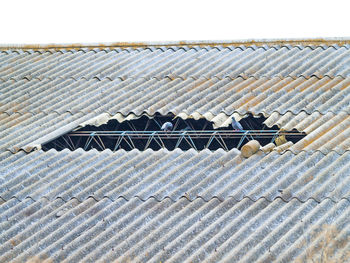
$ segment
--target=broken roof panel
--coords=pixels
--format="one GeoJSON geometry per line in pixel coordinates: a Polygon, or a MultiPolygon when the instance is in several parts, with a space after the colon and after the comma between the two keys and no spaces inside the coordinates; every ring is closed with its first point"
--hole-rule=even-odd
{"type": "Polygon", "coordinates": [[[154,79],[148,81],[129,79],[125,81],[95,80],[62,80],[44,81],[34,80],[30,81],[24,80],[17,82],[11,81],[1,84],[2,95],[0,97],[3,102],[0,110],[5,113],[0,114],[0,122],[5,130],[0,136],[0,140],[3,149],[8,148],[15,152],[22,148],[29,151],[80,126],[97,121],[99,125],[106,122],[110,119],[116,119],[121,122],[127,119],[135,119],[145,114],[151,116],[158,112],[165,114],[171,112],[182,118],[205,118],[214,123],[214,127],[224,127],[229,125],[232,114],[238,114],[239,118],[244,117],[247,113],[251,113],[255,116],[263,115],[267,117],[265,124],[269,127],[276,125],[285,130],[295,129],[306,132],[307,136],[300,142],[291,148],[295,153],[307,148],[314,151],[319,150],[326,154],[333,149],[339,153],[350,150],[348,141],[350,124],[348,118],[350,99],[348,92],[349,79],[337,78],[332,79],[327,77],[320,79],[313,77],[309,79],[299,78],[295,80],[291,78],[282,79],[276,78],[269,79],[263,78],[259,79],[251,78],[245,80],[240,78],[234,80],[227,78],[221,80],[191,79],[185,80],[177,79],[173,80],[165,79],[161,81],[154,79]],[[317,139],[319,143],[309,143],[317,139]]]}
{"type": "Polygon", "coordinates": [[[0,261],[35,261],[74,262],[119,261],[226,262],[293,262],[320,260],[346,262],[350,256],[349,209],[349,165],[350,135],[349,109],[350,39],[311,40],[145,44],[124,44],[104,46],[87,45],[39,47],[0,47],[0,178],[0,261]],[[113,118],[120,121],[136,119],[143,115],[166,114],[170,112],[182,118],[205,118],[218,127],[229,126],[231,114],[239,119],[251,113],[256,117],[262,115],[266,117],[265,124],[270,127],[277,125],[282,129],[303,131],[308,135],[284,152],[257,153],[248,159],[242,158],[238,150],[170,151],[82,151],[41,151],[41,145],[76,128],[89,124],[98,126],[113,118]]]}

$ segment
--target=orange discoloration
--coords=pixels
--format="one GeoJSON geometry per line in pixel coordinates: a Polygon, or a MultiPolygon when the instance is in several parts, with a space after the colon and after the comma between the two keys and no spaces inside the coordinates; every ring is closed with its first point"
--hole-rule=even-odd
{"type": "Polygon", "coordinates": [[[340,86],[340,90],[343,90],[349,88],[350,84],[349,80],[348,79],[344,80],[343,79],[341,80],[342,82],[340,86]]]}
{"type": "Polygon", "coordinates": [[[312,143],[326,134],[331,130],[334,128],[334,124],[337,125],[338,125],[346,119],[346,118],[341,119],[343,120],[335,120],[331,123],[325,128],[316,133],[315,135],[311,137],[307,136],[301,141],[299,141],[303,143],[303,147],[301,148],[304,148],[312,143]]]}
{"type": "Polygon", "coordinates": [[[26,259],[28,260],[24,262],[28,263],[39,263],[43,262],[48,263],[52,263],[53,261],[50,257],[49,259],[47,255],[45,255],[41,257],[37,256],[34,256],[28,259],[26,259]]]}
{"type": "Polygon", "coordinates": [[[313,175],[311,175],[307,176],[304,180],[305,185],[306,184],[313,180],[314,179],[313,175]]]}
{"type": "Polygon", "coordinates": [[[42,50],[51,49],[55,50],[60,49],[73,49],[77,50],[83,48],[136,48],[157,47],[178,46],[195,47],[193,46],[206,47],[213,47],[220,46],[224,47],[231,46],[251,46],[253,45],[258,47],[266,45],[270,46],[275,45],[290,45],[315,46],[323,44],[328,45],[335,45],[342,46],[350,43],[350,39],[320,39],[307,39],[275,40],[254,40],[232,41],[219,41],[215,42],[197,41],[185,41],[158,43],[134,42],[122,42],[108,43],[86,44],[79,43],[67,44],[35,44],[15,45],[11,45],[1,46],[0,50],[18,49],[29,50],[27,49],[36,50],[42,50]]]}
{"type": "Polygon", "coordinates": [[[21,243],[21,241],[15,238],[14,238],[10,240],[10,244],[14,247],[21,243]]]}
{"type": "Polygon", "coordinates": [[[316,228],[305,236],[304,240],[300,243],[299,247],[304,251],[296,260],[296,262],[346,262],[350,257],[350,251],[344,250],[350,239],[349,235],[341,236],[341,230],[338,230],[336,226],[332,225],[325,224],[316,228]],[[338,252],[343,248],[343,254],[338,252]],[[315,260],[318,257],[321,261],[315,260]]]}
{"type": "MultiPolygon", "coordinates": [[[[302,92],[309,88],[310,88],[310,86],[314,84],[319,81],[320,81],[319,79],[315,78],[310,78],[310,79],[303,81],[300,85],[299,84],[297,88],[299,92],[302,92]]],[[[328,82],[324,83],[325,84],[329,82],[326,80],[322,79],[323,82],[326,81],[328,82]]],[[[317,88],[318,86],[318,88],[324,85],[316,85],[317,88]]]]}

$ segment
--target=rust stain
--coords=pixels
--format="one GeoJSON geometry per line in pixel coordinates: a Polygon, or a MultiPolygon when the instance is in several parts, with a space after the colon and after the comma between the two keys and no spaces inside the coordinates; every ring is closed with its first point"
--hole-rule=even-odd
{"type": "Polygon", "coordinates": [[[299,85],[296,87],[294,88],[297,88],[298,92],[300,92],[300,93],[310,88],[310,86],[314,85],[316,82],[321,81],[322,81],[321,83],[325,82],[324,84],[320,85],[316,85],[315,89],[314,87],[314,91],[315,91],[322,86],[323,86],[329,82],[331,80],[329,79],[324,79],[320,80],[315,77],[312,77],[312,78],[305,80],[299,85]],[[312,83],[309,83],[310,82],[312,83]]]}
{"type": "Polygon", "coordinates": [[[307,176],[304,180],[305,185],[306,184],[313,180],[314,178],[314,176],[312,175],[307,176]]]}
{"type": "Polygon", "coordinates": [[[21,124],[23,122],[27,120],[33,116],[29,113],[26,113],[22,115],[18,114],[20,113],[16,113],[9,116],[6,115],[7,122],[5,123],[5,127],[7,128],[11,128],[21,124]]]}
{"type": "Polygon", "coordinates": [[[326,134],[331,130],[334,129],[335,126],[338,125],[346,119],[347,118],[343,118],[343,119],[334,120],[332,123],[323,129],[318,132],[313,136],[308,138],[308,136],[307,136],[303,139],[299,142],[301,142],[303,146],[302,148],[304,148],[311,144],[315,141],[322,137],[326,134]]]}
{"type": "Polygon", "coordinates": [[[14,238],[10,240],[10,244],[14,247],[21,243],[21,241],[19,239],[15,238],[14,238]]]}
{"type": "Polygon", "coordinates": [[[340,86],[340,90],[343,90],[349,88],[350,84],[348,81],[344,81],[344,79],[342,83],[340,86]]]}
{"type": "Polygon", "coordinates": [[[295,262],[346,262],[350,257],[350,251],[345,250],[346,245],[350,242],[350,237],[346,235],[341,237],[341,229],[338,229],[335,225],[323,224],[304,237],[304,238],[299,247],[305,252],[297,258],[295,262]],[[339,253],[340,249],[344,249],[343,253],[339,253]],[[315,261],[315,258],[319,258],[321,261],[315,261]],[[340,255],[337,258],[336,255],[340,255]]]}
{"type": "Polygon", "coordinates": [[[39,263],[43,262],[50,263],[54,262],[53,259],[47,257],[49,256],[45,255],[43,257],[35,256],[29,258],[24,262],[29,263],[39,263]]]}

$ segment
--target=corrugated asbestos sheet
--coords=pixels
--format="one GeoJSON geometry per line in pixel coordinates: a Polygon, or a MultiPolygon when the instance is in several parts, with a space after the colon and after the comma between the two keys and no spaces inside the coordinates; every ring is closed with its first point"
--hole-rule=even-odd
{"type": "Polygon", "coordinates": [[[215,197],[223,200],[231,197],[238,202],[246,197],[255,200],[262,198],[272,201],[279,197],[286,201],[295,198],[305,203],[309,198],[319,202],[328,199],[337,202],[345,198],[350,198],[350,152],[341,155],[335,152],[325,155],[320,152],[302,152],[296,155],[289,151],[282,154],[275,152],[267,155],[261,152],[247,159],[241,156],[237,148],[227,152],[221,149],[214,152],[207,150],[198,152],[192,149],[184,152],[179,149],[173,151],[163,150],[155,151],[151,150],[141,151],[135,150],[128,152],[121,150],[114,152],[107,150],[100,152],[96,150],[86,151],[79,149],[72,152],[68,150],[61,151],[51,150],[47,152],[37,151],[32,154],[20,153],[12,156],[11,160],[1,162],[0,178],[1,182],[0,197],[7,202],[13,198],[22,201],[28,198],[37,201],[41,198],[52,200],[59,198],[67,201],[73,198],[83,201],[89,197],[100,200],[106,197],[114,201],[120,198],[130,199],[137,195],[142,201],[153,197],[158,201],[169,198],[175,201],[184,196],[189,200],[193,200],[199,197],[207,201],[215,197]]]}
{"type": "Polygon", "coordinates": [[[349,149],[349,142],[345,138],[349,138],[350,123],[347,117],[350,110],[349,82],[350,66],[350,45],[312,46],[291,46],[286,44],[279,46],[233,46],[181,47],[177,46],[134,48],[95,49],[25,50],[4,50],[0,52],[0,122],[6,130],[0,137],[1,147],[16,152],[21,148],[29,151],[93,118],[101,118],[106,121],[112,117],[120,120],[137,118],[143,114],[151,116],[157,113],[165,114],[171,112],[182,118],[205,118],[214,123],[215,127],[229,126],[230,116],[236,114],[240,118],[251,112],[254,116],[263,115],[269,119],[265,122],[269,127],[277,124],[283,129],[297,128],[313,135],[289,149],[296,153],[304,149],[321,151],[327,154],[331,149],[341,153],[349,149]],[[332,129],[339,121],[342,126],[342,132],[332,129]],[[332,142],[326,136],[331,134],[332,142]],[[58,131],[62,127],[66,128],[58,131]]]}
{"type": "Polygon", "coordinates": [[[276,124],[285,129],[291,130],[295,128],[310,135],[292,148],[295,153],[304,149],[317,150],[327,153],[331,150],[342,152],[349,150],[350,121],[347,115],[350,111],[349,78],[336,77],[334,78],[326,77],[319,79],[315,77],[294,79],[290,77],[282,79],[276,77],[269,79],[251,77],[247,79],[239,78],[235,79],[227,78],[221,80],[215,79],[191,79],[183,80],[179,78],[172,80],[166,78],[160,81],[155,78],[151,80],[137,79],[119,80],[111,81],[107,79],[100,81],[96,79],[76,81],[72,79],[7,81],[0,84],[1,90],[0,122],[7,129],[1,136],[0,140],[2,147],[9,148],[14,152],[21,148],[31,150],[34,141],[41,138],[43,143],[44,135],[50,135],[47,139],[52,139],[73,129],[86,121],[99,116],[103,119],[115,118],[122,121],[129,116],[134,119],[143,114],[151,116],[157,112],[164,114],[171,112],[183,118],[199,118],[204,117],[220,126],[228,126],[231,121],[229,117],[233,114],[244,115],[251,112],[254,116],[263,115],[267,117],[266,124],[271,127],[276,124]],[[59,127],[66,127],[65,131],[57,132],[59,127]],[[312,138],[312,144],[304,143],[312,138]],[[337,131],[341,123],[342,132],[337,131]],[[331,131],[323,133],[325,129],[331,131]]]}
{"type": "Polygon", "coordinates": [[[250,43],[215,45],[159,45],[101,48],[1,48],[0,55],[0,262],[350,262],[350,86],[350,41],[343,40],[317,45],[296,45],[294,41],[279,41],[280,45],[260,43],[258,47],[250,43]],[[81,126],[88,124],[100,125],[113,118],[121,121],[138,118],[144,114],[151,117],[156,113],[166,114],[170,112],[182,118],[205,118],[213,122],[215,127],[229,126],[232,114],[240,118],[250,113],[254,116],[265,115],[267,126],[277,125],[283,129],[304,131],[307,136],[284,152],[258,153],[247,159],[243,158],[238,150],[196,151],[192,150],[126,151],[67,150],[46,152],[39,150],[41,144],[81,126]]]}
{"type": "Polygon", "coordinates": [[[286,202],[279,198],[271,202],[262,198],[256,201],[245,198],[237,203],[232,197],[222,201],[215,197],[206,202],[200,198],[190,201],[184,197],[175,202],[168,197],[160,202],[153,198],[143,201],[136,197],[129,200],[121,198],[114,201],[106,197],[99,201],[91,197],[82,202],[74,198],[66,202],[59,198],[49,202],[44,198],[34,202],[29,198],[22,203],[13,198],[14,208],[2,211],[2,229],[6,229],[1,235],[0,262],[24,262],[29,259],[35,262],[206,262],[313,262],[347,262],[349,258],[349,201],[345,199],[335,203],[327,199],[319,203],[313,200],[301,202],[295,199],[286,202]],[[12,216],[10,221],[5,216],[12,216]]]}

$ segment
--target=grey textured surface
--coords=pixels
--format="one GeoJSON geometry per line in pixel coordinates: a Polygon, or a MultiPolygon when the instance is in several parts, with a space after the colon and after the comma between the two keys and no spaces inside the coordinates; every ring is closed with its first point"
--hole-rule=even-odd
{"type": "Polygon", "coordinates": [[[193,149],[185,152],[179,149],[173,151],[163,150],[155,151],[151,150],[141,151],[135,150],[128,152],[121,150],[114,153],[109,150],[101,152],[91,150],[87,152],[80,149],[72,152],[68,150],[59,152],[52,150],[46,152],[38,151],[28,155],[21,153],[12,156],[10,161],[6,159],[0,163],[0,183],[0,197],[7,202],[13,198],[22,201],[28,198],[37,201],[41,198],[52,200],[59,198],[68,201],[73,198],[83,201],[89,197],[100,200],[106,197],[114,201],[121,197],[128,200],[136,196],[143,200],[153,197],[159,201],[169,198],[175,201],[183,197],[193,200],[200,197],[207,201],[215,197],[224,200],[231,197],[238,201],[248,196],[252,201],[264,198],[272,202],[277,196],[286,201],[296,198],[303,202],[313,198],[318,202],[328,199],[337,202],[350,196],[350,152],[341,155],[334,152],[325,155],[320,152],[311,153],[303,152],[296,155],[289,151],[282,154],[275,152],[266,155],[262,151],[247,159],[241,156],[237,148],[227,152],[221,149],[214,152],[207,150],[197,152],[193,149]]]}
{"type": "Polygon", "coordinates": [[[2,205],[0,258],[0,262],[23,262],[30,260],[37,262],[208,262],[301,262],[347,262],[349,258],[349,224],[350,208],[348,199],[335,203],[327,199],[319,203],[313,200],[302,202],[295,199],[285,202],[279,198],[271,202],[263,198],[256,201],[245,198],[238,202],[231,198],[221,201],[216,198],[205,201],[200,198],[190,201],[183,197],[175,202],[168,198],[158,201],[152,197],[144,201],[136,197],[127,201],[121,197],[114,201],[106,197],[99,201],[89,198],[80,203],[76,198],[65,202],[59,198],[49,203],[45,198],[34,201],[28,198],[20,202],[13,198],[14,207],[8,209],[2,205]]]}
{"type": "Polygon", "coordinates": [[[350,161],[350,99],[349,95],[350,71],[350,39],[282,41],[249,43],[208,42],[167,45],[135,44],[124,44],[117,47],[93,47],[53,46],[49,49],[41,47],[0,48],[0,262],[312,262],[349,262],[350,256],[350,161]],[[277,125],[283,129],[304,131],[308,136],[281,153],[274,151],[267,154],[260,151],[248,159],[242,158],[238,150],[196,151],[122,151],[70,150],[42,152],[41,144],[88,123],[102,124],[114,117],[120,121],[137,118],[143,114],[151,116],[158,112],[164,114],[170,112],[182,118],[206,118],[217,127],[229,126],[231,115],[240,118],[251,112],[254,116],[265,115],[267,126],[277,125]]]}
{"type": "Polygon", "coordinates": [[[79,49],[45,50],[10,50],[0,52],[0,67],[1,75],[0,79],[4,81],[12,79],[16,80],[37,78],[42,80],[46,78],[54,79],[59,78],[65,79],[70,78],[77,80],[83,78],[87,80],[97,78],[101,80],[107,78],[113,80],[117,79],[140,78],[148,79],[153,78],[162,79],[166,77],[175,78],[179,77],[183,79],[204,77],[209,78],[217,77],[221,78],[228,77],[235,78],[239,76],[246,77],[252,76],[259,77],[309,77],[313,76],[322,77],[326,76],[333,77],[337,76],[348,77],[350,73],[349,63],[350,59],[349,45],[340,46],[270,46],[259,47],[253,46],[227,47],[218,46],[194,47],[185,46],[134,48],[96,49],[83,48],[79,49]]]}

